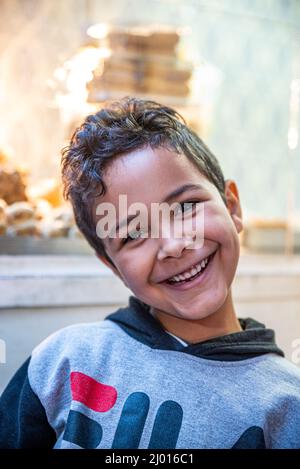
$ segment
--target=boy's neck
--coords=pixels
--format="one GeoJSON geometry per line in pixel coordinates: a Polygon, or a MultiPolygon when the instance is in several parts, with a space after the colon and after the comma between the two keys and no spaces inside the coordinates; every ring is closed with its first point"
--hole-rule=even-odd
{"type": "Polygon", "coordinates": [[[164,329],[179,337],[185,341],[191,343],[195,343],[237,332],[242,331],[241,327],[235,312],[232,299],[231,290],[230,291],[225,302],[216,312],[202,319],[196,320],[189,320],[176,317],[157,309],[151,308],[151,312],[154,316],[161,324],[164,329]]]}

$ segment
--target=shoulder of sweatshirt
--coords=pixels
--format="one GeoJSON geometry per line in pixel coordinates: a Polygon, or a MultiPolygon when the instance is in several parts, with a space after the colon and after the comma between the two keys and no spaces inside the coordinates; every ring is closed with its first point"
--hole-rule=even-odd
{"type": "Polygon", "coordinates": [[[285,358],[274,354],[266,354],[263,360],[257,368],[255,373],[259,374],[255,384],[257,391],[259,386],[268,387],[270,392],[270,396],[281,398],[286,397],[293,400],[300,412],[300,368],[285,358]]]}
{"type": "MultiPolygon", "coordinates": [[[[104,359],[102,363],[116,361],[116,367],[120,359],[120,351],[127,350],[131,342],[133,347],[133,357],[139,347],[148,349],[148,346],[130,336],[114,322],[109,320],[103,320],[95,322],[74,324],[61,329],[50,335],[33,350],[29,366],[29,378],[36,392],[35,384],[39,389],[49,381],[49,377],[60,376],[60,381],[68,381],[71,371],[79,371],[84,362],[84,369],[93,373],[93,367],[95,363],[95,357],[104,359]],[[78,365],[78,370],[74,369],[78,365]]],[[[232,362],[226,362],[211,360],[207,358],[199,358],[199,366],[204,365],[223,369],[233,368],[237,370],[245,366],[248,370],[246,374],[249,379],[249,387],[251,381],[255,382],[255,386],[271,386],[273,390],[277,390],[282,396],[282,392],[297,395],[300,403],[300,368],[285,358],[273,353],[267,353],[258,357],[232,362]]],[[[182,347],[182,351],[174,350],[169,353],[181,354],[187,347],[182,347]]],[[[197,361],[197,357],[190,356],[192,359],[197,361]]]]}
{"type": "Polygon", "coordinates": [[[89,323],[80,323],[68,326],[58,330],[51,334],[35,347],[32,352],[28,370],[30,381],[35,382],[37,377],[40,383],[45,379],[49,379],[49,376],[56,374],[63,368],[66,372],[70,373],[70,363],[77,364],[88,363],[90,358],[93,364],[94,362],[92,358],[111,345],[120,331],[122,335],[120,328],[111,322],[103,320],[89,323]]]}
{"type": "Polygon", "coordinates": [[[112,343],[117,339],[119,327],[108,321],[99,321],[90,323],[80,323],[62,328],[50,335],[34,348],[31,355],[28,367],[28,379],[33,392],[38,396],[44,408],[47,409],[47,416],[50,422],[55,421],[55,407],[53,404],[54,400],[59,408],[68,408],[68,405],[72,399],[71,393],[70,382],[71,372],[83,372],[88,375],[93,376],[95,369],[95,364],[100,362],[99,357],[103,357],[104,363],[107,358],[112,347],[112,343]]]}
{"type": "Polygon", "coordinates": [[[92,348],[97,344],[99,344],[99,339],[111,338],[112,333],[116,334],[116,330],[120,328],[110,321],[104,320],[95,322],[81,323],[75,324],[59,329],[47,337],[34,348],[32,352],[32,358],[35,358],[46,352],[51,357],[52,350],[56,356],[61,353],[65,354],[82,352],[82,348],[87,349],[92,348]]]}
{"type": "MultiPolygon", "coordinates": [[[[277,380],[283,380],[287,382],[291,381],[292,382],[297,381],[300,387],[300,367],[293,363],[289,360],[287,358],[281,357],[277,355],[270,354],[272,357],[272,365],[270,368],[270,372],[274,374],[277,378],[277,380]]],[[[300,393],[300,388],[299,391],[300,393]]]]}
{"type": "MultiPolygon", "coordinates": [[[[93,363],[92,357],[97,356],[102,352],[106,356],[109,349],[111,359],[111,353],[115,347],[119,353],[123,346],[128,350],[128,343],[131,342],[135,343],[135,349],[139,342],[130,336],[125,332],[115,323],[109,320],[102,320],[97,322],[85,323],[80,323],[63,328],[50,335],[33,350],[29,367],[35,369],[35,376],[39,376],[40,380],[45,375],[49,376],[50,367],[58,366],[59,362],[64,362],[65,366],[70,359],[73,363],[89,362],[89,357],[93,363]]],[[[254,373],[261,373],[261,382],[273,382],[274,387],[279,386],[288,389],[295,386],[300,397],[300,368],[288,360],[274,353],[268,353],[255,358],[251,358],[236,362],[224,362],[201,358],[199,359],[199,363],[213,366],[217,365],[223,368],[231,367],[238,368],[244,365],[248,365],[254,373]]],[[[145,344],[141,343],[139,346],[148,348],[145,344]]],[[[174,353],[182,353],[175,350],[174,353]]],[[[117,359],[118,355],[117,353],[114,358],[117,359]]]]}

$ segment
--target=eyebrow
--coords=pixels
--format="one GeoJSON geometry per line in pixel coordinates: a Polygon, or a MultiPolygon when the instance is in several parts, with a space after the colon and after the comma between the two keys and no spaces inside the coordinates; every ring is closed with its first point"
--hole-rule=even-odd
{"type": "MultiPolygon", "coordinates": [[[[204,190],[204,187],[200,184],[191,183],[187,183],[177,188],[169,194],[166,197],[162,203],[168,203],[172,200],[178,197],[184,193],[190,191],[195,191],[204,190]]],[[[116,224],[115,231],[116,233],[124,226],[128,225],[130,221],[134,219],[138,215],[134,214],[130,215],[125,219],[119,223],[116,224]]],[[[113,238],[111,238],[110,236],[108,241],[110,244],[113,238]]]]}
{"type": "Polygon", "coordinates": [[[185,184],[176,189],[172,192],[165,198],[164,202],[171,202],[169,201],[175,198],[178,197],[184,193],[188,191],[195,191],[204,190],[204,187],[200,184],[188,183],[186,184],[185,184]]]}

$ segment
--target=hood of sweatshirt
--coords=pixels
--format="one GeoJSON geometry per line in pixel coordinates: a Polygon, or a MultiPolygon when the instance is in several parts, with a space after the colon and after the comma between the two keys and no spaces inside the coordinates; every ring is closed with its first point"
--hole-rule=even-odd
{"type": "Polygon", "coordinates": [[[135,339],[155,349],[172,350],[181,352],[212,360],[227,361],[237,361],[251,358],[268,353],[274,353],[283,357],[284,353],[276,344],[274,331],[265,327],[265,325],[251,318],[238,318],[242,331],[214,338],[197,343],[186,345],[181,344],[178,340],[165,331],[161,324],[150,312],[150,306],[144,303],[135,296],[130,296],[128,306],[119,309],[105,318],[107,320],[113,321],[129,335],[135,339]]]}

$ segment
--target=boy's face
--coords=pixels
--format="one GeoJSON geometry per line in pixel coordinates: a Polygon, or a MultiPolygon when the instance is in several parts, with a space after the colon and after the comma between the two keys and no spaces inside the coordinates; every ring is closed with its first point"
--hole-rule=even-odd
{"type": "Polygon", "coordinates": [[[106,170],[104,177],[107,191],[105,195],[96,199],[96,204],[107,202],[111,203],[116,207],[117,221],[119,221],[119,194],[127,195],[127,207],[136,202],[142,202],[151,214],[151,204],[164,202],[169,194],[186,184],[202,185],[202,189],[188,190],[168,203],[204,202],[203,247],[192,248],[191,232],[183,232],[181,237],[175,236],[164,237],[161,230],[159,237],[130,239],[124,244],[125,238],[118,237],[102,239],[107,253],[115,265],[115,268],[108,264],[138,298],[155,309],[183,319],[197,320],[211,315],[224,304],[234,277],[239,257],[239,240],[238,233],[242,230],[241,211],[237,189],[234,181],[226,181],[226,189],[225,193],[228,207],[226,207],[216,187],[204,176],[186,156],[161,147],[154,150],[148,147],[117,157],[106,170]],[[188,270],[198,264],[215,252],[205,268],[200,273],[193,271],[196,279],[181,283],[170,283],[166,280],[188,270]]]}

